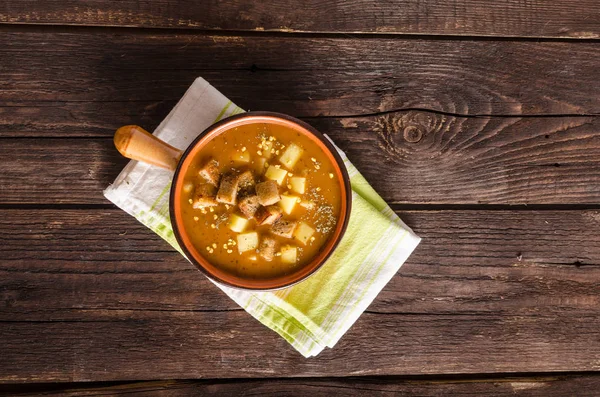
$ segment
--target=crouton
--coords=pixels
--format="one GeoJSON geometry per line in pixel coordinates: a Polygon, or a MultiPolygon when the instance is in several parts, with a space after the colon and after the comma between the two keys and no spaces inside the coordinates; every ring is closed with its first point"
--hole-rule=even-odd
{"type": "Polygon", "coordinates": [[[247,170],[239,175],[238,177],[238,181],[239,187],[240,190],[247,189],[254,186],[255,182],[254,177],[251,171],[247,170]]]}
{"type": "Polygon", "coordinates": [[[280,198],[278,191],[277,182],[270,180],[256,184],[256,192],[258,196],[259,202],[261,205],[266,206],[274,204],[278,202],[280,198]]]}
{"type": "Polygon", "coordinates": [[[266,237],[262,239],[258,249],[258,252],[261,257],[267,261],[272,261],[275,255],[276,245],[276,240],[270,237],[266,237]]]}
{"type": "Polygon", "coordinates": [[[222,178],[220,183],[218,192],[215,199],[219,202],[232,205],[235,205],[237,201],[238,185],[238,175],[234,173],[226,173],[222,178]]]}
{"type": "Polygon", "coordinates": [[[219,164],[217,160],[211,159],[199,170],[199,175],[205,179],[209,183],[215,186],[218,186],[220,177],[221,176],[219,170],[219,164]]]}
{"type": "Polygon", "coordinates": [[[215,195],[216,189],[212,184],[203,183],[196,186],[194,194],[192,201],[192,207],[195,209],[199,209],[219,205],[215,199],[215,195]]]}
{"type": "Polygon", "coordinates": [[[238,175],[238,200],[244,198],[248,196],[253,196],[257,194],[255,188],[256,184],[253,175],[251,171],[246,171],[238,175]]]}
{"type": "Polygon", "coordinates": [[[245,217],[250,218],[254,217],[255,214],[260,206],[258,199],[258,196],[254,195],[248,195],[239,200],[239,210],[243,213],[245,217]]]}
{"type": "Polygon", "coordinates": [[[297,225],[297,222],[281,219],[280,218],[277,222],[272,225],[271,229],[271,233],[275,234],[279,236],[287,238],[291,238],[295,229],[297,225]]]}
{"type": "Polygon", "coordinates": [[[256,221],[260,225],[272,225],[282,217],[282,210],[277,206],[274,205],[266,207],[261,207],[256,211],[255,216],[256,221]]]}

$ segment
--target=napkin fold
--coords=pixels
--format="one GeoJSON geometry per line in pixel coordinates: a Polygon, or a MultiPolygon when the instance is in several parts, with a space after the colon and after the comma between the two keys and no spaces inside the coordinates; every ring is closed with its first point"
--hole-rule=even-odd
{"type": "MultiPolygon", "coordinates": [[[[400,219],[371,187],[342,151],[338,149],[350,176],[352,191],[352,210],[345,235],[335,251],[321,268],[309,278],[289,288],[271,292],[244,291],[213,283],[256,319],[279,334],[305,357],[316,356],[326,347],[333,347],[354,323],[398,270],[421,240],[400,219]]],[[[173,233],[169,217],[169,191],[173,174],[169,171],[131,160],[112,184],[104,192],[105,197],[159,235],[181,253],[173,233]]],[[[196,136],[215,122],[243,111],[202,78],[198,78],[154,132],[155,136],[177,148],[186,148],[196,136]]]]}

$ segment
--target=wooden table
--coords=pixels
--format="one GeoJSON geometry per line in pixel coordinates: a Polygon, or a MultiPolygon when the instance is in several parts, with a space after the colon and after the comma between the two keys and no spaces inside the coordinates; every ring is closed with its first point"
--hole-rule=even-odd
{"type": "Polygon", "coordinates": [[[6,0],[0,6],[0,378],[5,393],[49,391],[77,395],[136,393],[147,395],[259,394],[278,391],[285,395],[389,394],[448,395],[557,395],[598,396],[600,380],[600,3],[586,0],[571,4],[560,0],[487,2],[482,0],[369,1],[282,0],[207,2],[179,0],[45,0],[6,0]],[[127,162],[113,148],[112,135],[118,126],[136,123],[154,129],[198,75],[203,77],[245,109],[278,111],[297,116],[331,136],[388,202],[424,240],[413,255],[338,345],[311,359],[304,359],[282,339],[256,321],[219,291],[161,239],[104,199],[102,192],[127,162]]]}

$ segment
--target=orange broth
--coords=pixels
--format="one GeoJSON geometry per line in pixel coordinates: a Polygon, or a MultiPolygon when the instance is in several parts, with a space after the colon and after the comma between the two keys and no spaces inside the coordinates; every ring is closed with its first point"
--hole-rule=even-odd
{"type": "Polygon", "coordinates": [[[309,138],[294,130],[284,126],[264,123],[242,125],[224,132],[208,142],[193,160],[184,177],[184,192],[181,199],[183,225],[196,249],[212,264],[231,274],[244,278],[267,279],[292,273],[310,262],[320,251],[332,236],[339,220],[341,189],[334,167],[325,153],[309,138]],[[233,170],[240,171],[251,170],[257,183],[267,180],[265,173],[269,166],[284,169],[295,176],[307,178],[304,195],[291,189],[289,173],[278,188],[279,193],[299,197],[290,214],[283,214],[283,219],[304,223],[315,231],[305,245],[296,238],[286,238],[272,234],[270,225],[257,225],[256,219],[250,219],[243,233],[256,231],[261,240],[269,236],[277,241],[275,255],[271,261],[267,261],[255,249],[240,253],[237,244],[238,233],[231,230],[229,224],[232,214],[241,215],[238,206],[220,203],[216,206],[193,209],[194,191],[192,187],[205,182],[198,171],[212,159],[217,160],[221,174],[233,170]],[[279,160],[285,150],[292,142],[302,148],[302,155],[291,170],[283,166],[279,160]],[[295,246],[296,260],[293,264],[282,261],[282,251],[295,246]],[[249,162],[242,161],[249,153],[249,162]],[[265,150],[266,145],[272,145],[271,150],[265,150]]]}

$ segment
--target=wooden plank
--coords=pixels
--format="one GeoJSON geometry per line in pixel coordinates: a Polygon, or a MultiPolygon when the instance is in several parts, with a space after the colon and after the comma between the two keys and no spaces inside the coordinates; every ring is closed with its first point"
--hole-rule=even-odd
{"type": "Polygon", "coordinates": [[[157,312],[143,311],[121,319],[114,318],[114,313],[107,317],[89,313],[87,319],[81,318],[77,321],[23,322],[4,322],[0,332],[3,355],[0,381],[7,382],[103,381],[109,380],[223,377],[255,377],[269,371],[275,376],[290,373],[291,368],[281,368],[293,362],[307,363],[276,337],[246,314],[239,312],[157,312]],[[265,353],[267,349],[272,352],[277,351],[279,357],[267,358],[265,353]],[[253,345],[250,349],[242,349],[242,340],[253,345]]]}
{"type": "Polygon", "coordinates": [[[110,139],[86,139],[82,140],[68,139],[5,139],[0,141],[0,198],[0,202],[5,203],[30,204],[34,203],[71,204],[105,204],[110,203],[102,196],[102,191],[111,183],[126,164],[128,160],[119,155],[110,139]]]}
{"type": "MultiPolygon", "coordinates": [[[[573,204],[597,204],[600,200],[600,135],[596,134],[600,126],[600,117],[484,118],[454,117],[427,112],[409,111],[373,116],[345,118],[307,119],[310,123],[331,137],[344,151],[379,193],[390,203],[425,204],[573,204]]],[[[27,204],[97,204],[108,203],[101,193],[114,179],[126,163],[113,146],[111,138],[94,139],[3,139],[0,148],[0,203],[27,204]]]]}
{"type": "Polygon", "coordinates": [[[597,2],[590,0],[579,1],[576,8],[557,0],[525,3],[513,0],[494,4],[481,0],[460,0],[448,3],[440,0],[431,0],[415,3],[392,0],[375,2],[364,0],[323,2],[315,0],[301,2],[271,0],[250,3],[236,0],[202,3],[178,0],[127,0],[118,2],[73,0],[47,0],[42,2],[35,0],[11,0],[3,2],[0,8],[0,22],[8,23],[90,25],[174,28],[189,28],[209,30],[235,30],[258,31],[417,34],[587,38],[598,38],[600,33],[600,9],[597,2]]]}
{"type": "Polygon", "coordinates": [[[479,396],[492,395],[499,397],[521,395],[533,397],[561,397],[567,395],[574,395],[580,397],[596,397],[600,382],[599,376],[592,375],[579,376],[574,375],[494,378],[490,379],[434,379],[428,380],[393,378],[376,378],[286,379],[215,381],[160,381],[127,383],[114,385],[108,384],[72,384],[60,386],[30,387],[19,387],[19,396],[38,395],[42,392],[46,395],[75,396],[137,395],[150,396],[167,396],[171,397],[195,395],[208,396],[272,395],[328,397],[333,395],[358,396],[373,394],[385,396],[392,395],[431,397],[467,395],[479,396]]]}
{"type": "Polygon", "coordinates": [[[197,75],[201,73],[244,108],[281,111],[303,118],[334,138],[387,201],[394,203],[470,204],[477,203],[517,204],[597,203],[599,198],[597,157],[597,120],[589,117],[529,119],[498,117],[469,117],[480,114],[597,113],[600,108],[596,65],[600,62],[596,43],[525,43],[501,41],[476,42],[369,39],[285,38],[218,36],[96,33],[0,33],[5,66],[0,74],[0,137],[36,137],[35,141],[4,141],[1,147],[0,203],[106,203],[100,193],[125,164],[107,140],[39,141],[37,137],[109,137],[121,124],[136,123],[151,128],[157,125],[197,75]],[[470,116],[466,117],[414,111],[390,112],[396,108],[426,108],[470,116]],[[381,170],[387,171],[388,180],[380,179],[381,170]],[[541,73],[532,75],[532,64],[541,73]]]}
{"type": "MultiPolygon", "coordinates": [[[[407,211],[399,214],[424,240],[401,271],[388,285],[370,310],[380,313],[407,313],[468,314],[491,313],[526,315],[538,312],[594,312],[599,302],[600,256],[600,213],[596,211],[407,211]]],[[[167,311],[238,310],[237,306],[219,294],[211,295],[216,289],[165,242],[128,215],[118,210],[1,210],[0,225],[2,288],[8,306],[0,309],[0,319],[27,320],[32,313],[39,319],[75,319],[79,310],[163,310],[167,311]],[[195,291],[207,291],[200,298],[195,291]]]]}
{"type": "Polygon", "coordinates": [[[282,339],[241,311],[214,312],[154,312],[150,311],[109,313],[96,311],[73,321],[3,321],[0,332],[3,355],[0,382],[64,382],[191,378],[219,378],[357,376],[533,371],[593,371],[598,369],[597,358],[600,352],[597,342],[600,322],[596,313],[587,317],[570,313],[560,315],[504,316],[493,314],[471,315],[414,315],[365,313],[344,338],[332,349],[328,349],[315,358],[305,360],[282,339]]]}
{"type": "Polygon", "coordinates": [[[392,375],[567,371],[598,371],[600,318],[596,315],[600,293],[600,214],[596,211],[414,211],[399,214],[424,238],[421,245],[368,310],[334,349],[325,351],[315,359],[304,360],[286,342],[238,308],[157,237],[118,210],[4,210],[0,212],[0,295],[4,304],[0,306],[0,380],[7,382],[26,381],[30,382],[191,378],[228,378],[302,376],[392,375]]]}
{"type": "Polygon", "coordinates": [[[341,147],[378,192],[390,203],[468,204],[534,204],[597,203],[600,196],[600,170],[598,166],[600,151],[599,118],[461,118],[415,111],[410,111],[365,118],[348,118],[317,120],[313,123],[319,129],[329,134],[341,147]]]}
{"type": "Polygon", "coordinates": [[[56,315],[61,316],[62,308],[72,307],[75,302],[83,310],[176,310],[180,311],[211,310],[239,310],[237,306],[215,293],[214,288],[196,269],[168,244],[124,212],[116,210],[0,210],[0,240],[6,243],[0,250],[1,273],[5,276],[0,284],[6,306],[3,319],[7,319],[21,310],[28,318],[28,313],[47,313],[49,319],[56,315]],[[200,296],[197,291],[208,290],[214,293],[200,296]]]}
{"type": "Polygon", "coordinates": [[[69,32],[0,32],[0,55],[4,61],[0,73],[0,136],[28,134],[32,135],[95,136],[111,133],[118,124],[134,121],[156,123],[182,95],[196,77],[202,76],[244,109],[281,111],[299,117],[352,116],[406,109],[427,109],[458,115],[575,115],[600,114],[599,44],[594,42],[529,42],[497,40],[432,40],[393,38],[352,38],[240,36],[139,32],[123,33],[77,31],[69,32]]]}

